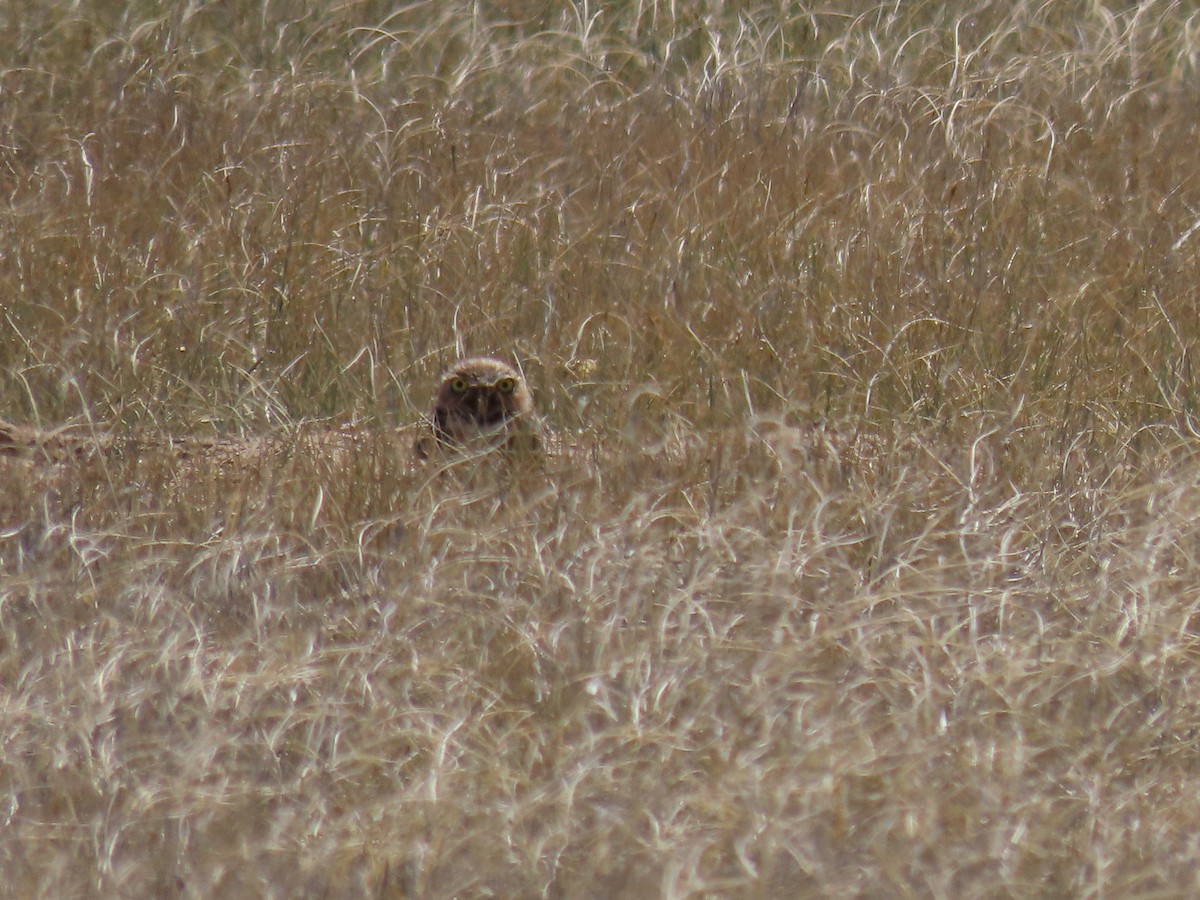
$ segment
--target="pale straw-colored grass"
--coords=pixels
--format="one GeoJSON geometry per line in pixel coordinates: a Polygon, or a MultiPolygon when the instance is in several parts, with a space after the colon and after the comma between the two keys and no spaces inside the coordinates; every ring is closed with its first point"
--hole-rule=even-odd
{"type": "Polygon", "coordinates": [[[376,897],[1190,896],[1199,888],[1200,500],[1194,446],[1200,264],[1196,23],[1181,3],[855,3],[816,13],[757,3],[74,4],[63,0],[0,15],[0,290],[0,417],[27,427],[106,437],[126,451],[0,459],[0,881],[13,896],[376,897]],[[417,466],[409,441],[445,365],[464,354],[501,354],[520,363],[562,448],[534,470],[417,466]],[[240,451],[181,455],[172,437],[240,451]]]}

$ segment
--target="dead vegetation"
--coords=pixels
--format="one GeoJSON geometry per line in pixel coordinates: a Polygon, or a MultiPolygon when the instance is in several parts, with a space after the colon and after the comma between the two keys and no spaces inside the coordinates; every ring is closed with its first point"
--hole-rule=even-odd
{"type": "Polygon", "coordinates": [[[2,56],[0,417],[22,425],[0,428],[0,880],[18,896],[1187,896],[1196,891],[1200,510],[1191,348],[1200,340],[1195,23],[1178,3],[857,3],[815,12],[752,4],[286,4],[92,5],[48,1],[0,18],[2,56]],[[413,463],[412,438],[442,368],[459,355],[499,353],[519,360],[556,442],[538,467],[413,463]]]}

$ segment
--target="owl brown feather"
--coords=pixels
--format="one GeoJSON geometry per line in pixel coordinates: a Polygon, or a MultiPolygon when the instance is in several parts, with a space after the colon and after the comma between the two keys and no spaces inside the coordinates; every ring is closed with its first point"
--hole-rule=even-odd
{"type": "Polygon", "coordinates": [[[476,357],[459,360],[443,375],[435,397],[429,420],[430,431],[419,440],[416,447],[419,457],[427,458],[436,447],[459,453],[483,452],[500,448],[516,452],[537,452],[542,446],[541,427],[536,414],[531,393],[521,373],[511,365],[493,358],[476,357]]]}

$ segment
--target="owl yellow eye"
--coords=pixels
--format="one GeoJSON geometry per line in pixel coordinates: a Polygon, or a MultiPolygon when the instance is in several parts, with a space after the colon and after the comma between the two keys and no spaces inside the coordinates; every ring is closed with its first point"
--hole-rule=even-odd
{"type": "Polygon", "coordinates": [[[506,377],[499,380],[496,384],[497,389],[502,393],[507,394],[511,393],[515,390],[516,382],[512,377],[506,377]]]}
{"type": "Polygon", "coordinates": [[[462,394],[466,392],[468,388],[468,383],[464,378],[456,377],[450,382],[451,391],[457,394],[462,394]]]}

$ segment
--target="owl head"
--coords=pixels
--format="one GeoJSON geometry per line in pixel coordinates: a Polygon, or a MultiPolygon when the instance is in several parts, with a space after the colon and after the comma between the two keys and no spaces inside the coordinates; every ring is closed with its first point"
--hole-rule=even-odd
{"type": "Polygon", "coordinates": [[[431,418],[435,438],[443,446],[466,449],[486,449],[493,446],[514,446],[514,438],[536,433],[536,418],[532,397],[523,377],[513,366],[495,359],[478,357],[459,360],[443,376],[435,398],[431,418]]]}

